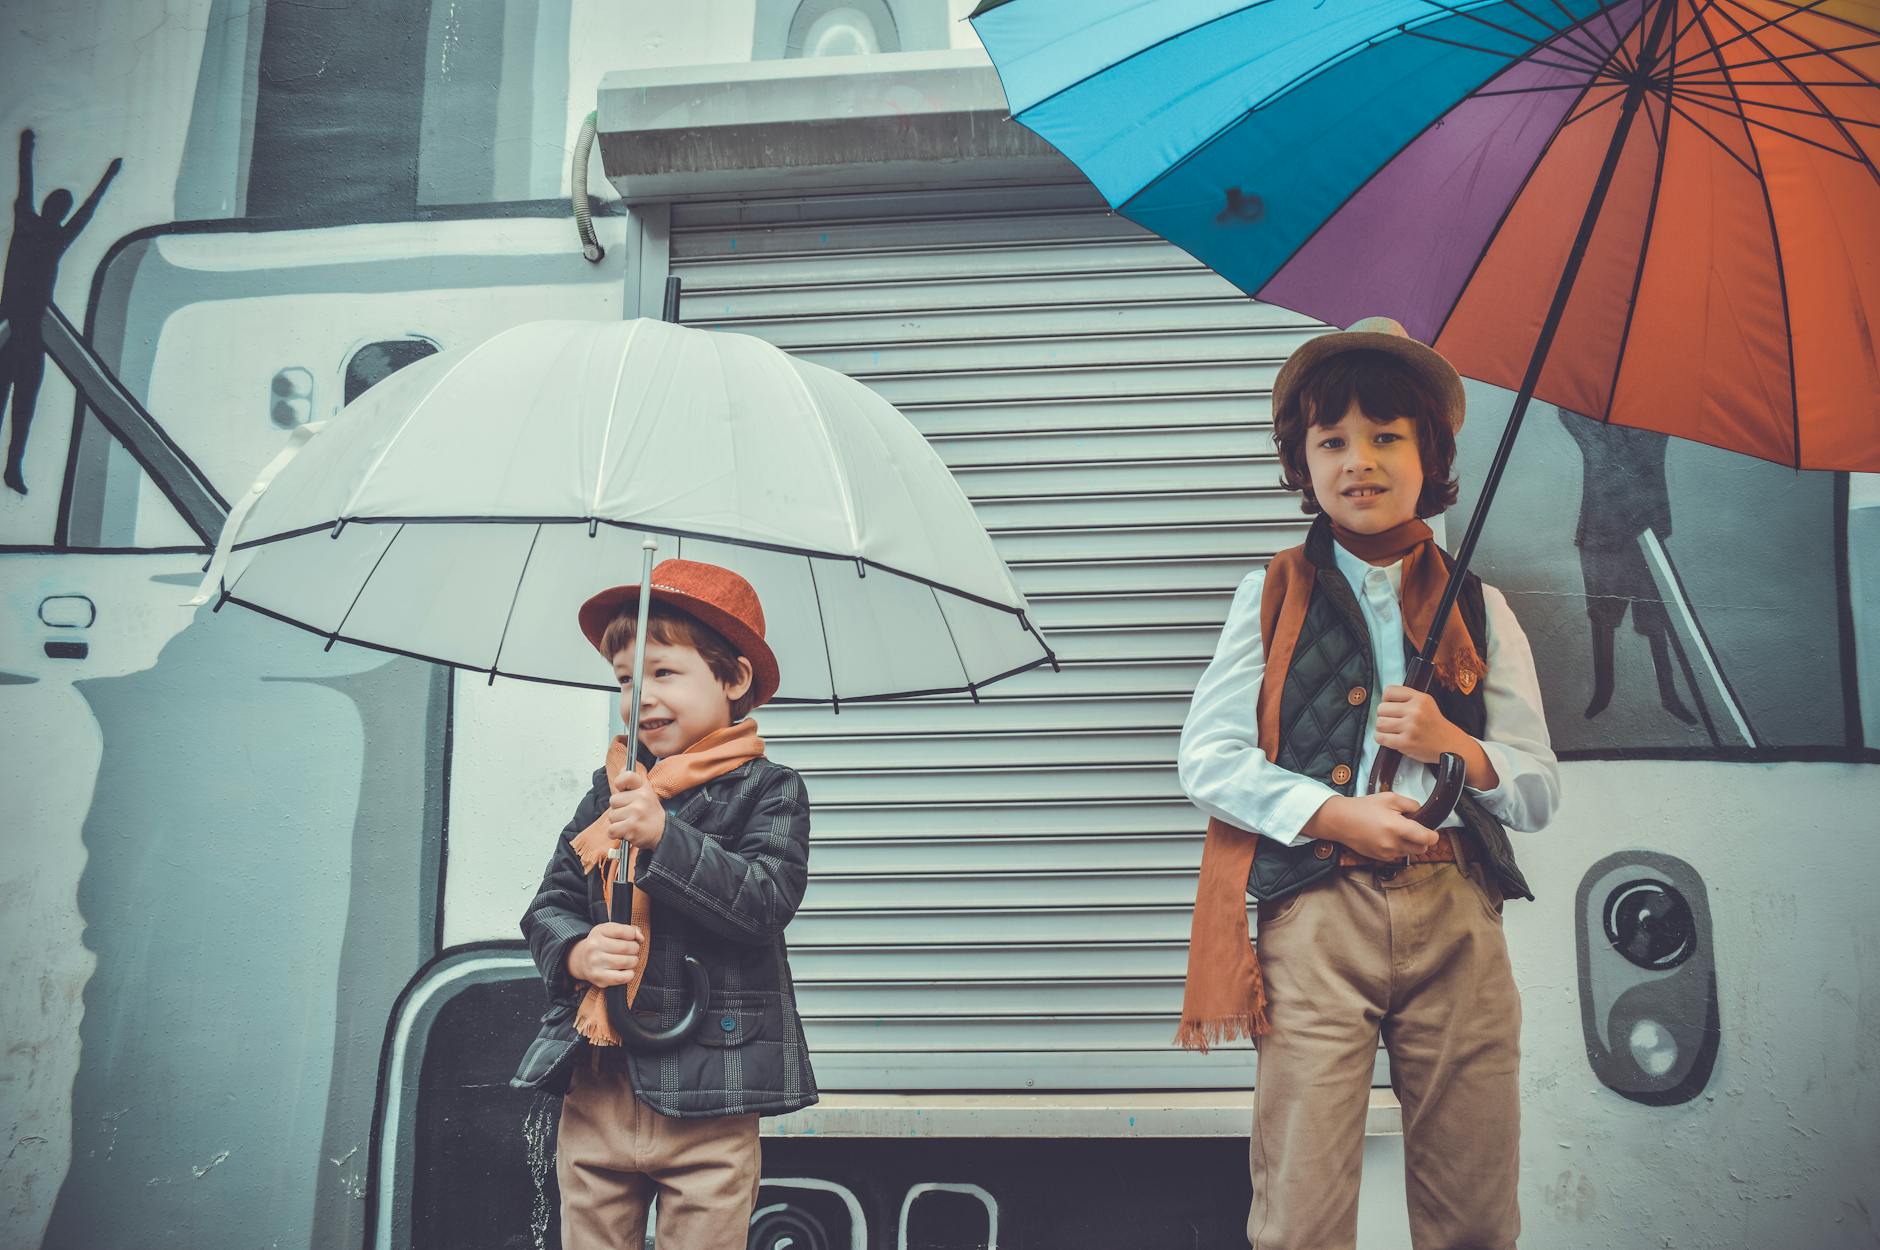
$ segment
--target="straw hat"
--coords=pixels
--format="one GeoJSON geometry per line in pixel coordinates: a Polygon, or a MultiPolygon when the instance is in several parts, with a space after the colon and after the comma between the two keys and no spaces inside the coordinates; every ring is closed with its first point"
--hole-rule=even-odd
{"type": "MultiPolygon", "coordinates": [[[[655,566],[650,580],[653,603],[662,603],[683,611],[722,635],[733,650],[747,658],[752,666],[752,708],[762,705],[775,695],[780,683],[780,670],[774,654],[766,642],[764,616],[758,596],[748,581],[729,569],[706,563],[670,558],[655,566]]],[[[581,631],[609,662],[614,658],[601,647],[607,625],[623,611],[636,610],[641,592],[638,584],[611,587],[585,601],[578,613],[581,631]]]]}
{"type": "Polygon", "coordinates": [[[1453,432],[1459,431],[1464,421],[1465,397],[1461,377],[1451,364],[1432,348],[1412,338],[1399,321],[1375,315],[1356,322],[1347,330],[1329,332],[1312,338],[1295,350],[1284,363],[1272,387],[1272,406],[1275,414],[1283,410],[1296,386],[1309,370],[1335,354],[1360,349],[1376,350],[1393,355],[1411,367],[1426,383],[1448,420],[1453,432]]]}

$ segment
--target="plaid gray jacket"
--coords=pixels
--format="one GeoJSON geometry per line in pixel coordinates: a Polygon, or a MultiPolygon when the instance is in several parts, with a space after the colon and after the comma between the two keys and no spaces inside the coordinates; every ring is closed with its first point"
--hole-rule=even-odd
{"type": "MultiPolygon", "coordinates": [[[[782,1113],[814,1104],[818,1097],[794,993],[784,934],[807,888],[809,813],[804,783],[793,770],[761,757],[668,801],[666,831],[654,852],[639,861],[639,884],[653,898],[655,923],[635,1012],[654,1028],[676,1024],[686,1004],[682,960],[687,953],[702,961],[712,990],[694,1035],[673,1050],[629,1057],[631,1080],[640,1099],[662,1114],[680,1118],[782,1113]]],[[[590,907],[587,882],[571,840],[604,811],[610,792],[603,768],[559,839],[536,896],[520,923],[550,1000],[536,1038],[523,1056],[511,1085],[564,1094],[575,1062],[589,1048],[572,1027],[582,987],[569,977],[565,965],[570,946],[606,917],[598,900],[590,907]]]]}

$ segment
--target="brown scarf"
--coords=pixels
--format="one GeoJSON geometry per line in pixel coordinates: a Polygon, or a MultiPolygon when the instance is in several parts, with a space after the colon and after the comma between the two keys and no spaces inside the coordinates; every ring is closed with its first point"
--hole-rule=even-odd
{"type": "MultiPolygon", "coordinates": [[[[655,794],[664,801],[685,792],[764,755],[765,747],[754,720],[749,718],[705,736],[687,750],[657,761],[650,771],[636,761],[634,769],[647,777],[655,794]]],[[[610,835],[605,812],[572,840],[585,874],[602,865],[602,894],[611,915],[614,884],[623,861],[607,858],[607,852],[620,843],[610,835]]],[[[574,1028],[594,1046],[617,1046],[621,1043],[608,1018],[603,990],[589,986],[580,1001],[574,1028]]],[[[645,889],[634,889],[629,922],[641,932],[641,963],[639,972],[626,987],[629,1004],[637,996],[652,946],[652,905],[645,889]]],[[[629,736],[616,736],[607,751],[606,770],[612,792],[622,791],[630,746],[629,736]]],[[[637,846],[625,857],[628,883],[636,882],[637,846]]]]}
{"type": "MultiPolygon", "coordinates": [[[[1207,828],[1194,913],[1182,1017],[1175,1041],[1182,1048],[1206,1052],[1210,1045],[1270,1032],[1264,984],[1247,921],[1246,883],[1262,835],[1211,818],[1207,828]]],[[[1318,573],[1302,545],[1277,554],[1268,565],[1261,604],[1261,632],[1265,653],[1264,677],[1257,699],[1258,745],[1269,759],[1278,759],[1281,697],[1318,573]]],[[[1448,566],[1424,521],[1413,519],[1379,535],[1360,535],[1332,526],[1334,539],[1367,562],[1403,560],[1401,598],[1405,631],[1414,646],[1422,645],[1447,578],[1448,566]]],[[[1487,671],[1463,624],[1452,615],[1440,640],[1435,661],[1436,677],[1447,686],[1467,694],[1487,671]]]]}

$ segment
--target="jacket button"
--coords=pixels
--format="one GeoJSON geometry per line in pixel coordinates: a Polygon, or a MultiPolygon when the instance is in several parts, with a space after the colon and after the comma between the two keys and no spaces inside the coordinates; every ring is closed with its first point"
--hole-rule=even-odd
{"type": "Polygon", "coordinates": [[[721,1018],[720,1025],[722,1031],[728,1034],[736,1031],[737,1024],[735,1016],[727,1015],[721,1018]]]}
{"type": "Polygon", "coordinates": [[[1341,763],[1335,766],[1330,775],[1330,780],[1334,786],[1343,786],[1351,780],[1352,770],[1349,765],[1341,763]]]}
{"type": "Polygon", "coordinates": [[[1317,858],[1322,860],[1330,858],[1334,852],[1333,846],[1328,842],[1321,841],[1314,849],[1314,854],[1317,858]]]}
{"type": "Polygon", "coordinates": [[[1368,692],[1363,686],[1354,686],[1348,691],[1347,700],[1350,705],[1355,707],[1363,704],[1368,696],[1368,692]]]}

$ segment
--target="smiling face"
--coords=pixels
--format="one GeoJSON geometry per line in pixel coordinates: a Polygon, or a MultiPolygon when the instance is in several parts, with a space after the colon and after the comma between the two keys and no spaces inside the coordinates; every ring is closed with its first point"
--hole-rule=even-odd
{"type": "MultiPolygon", "coordinates": [[[[638,733],[639,741],[658,759],[683,752],[709,734],[733,724],[733,704],[749,690],[752,677],[749,661],[738,656],[738,680],[729,683],[720,679],[698,649],[682,643],[661,643],[655,639],[647,648],[642,668],[643,686],[638,733]]],[[[615,674],[621,690],[620,712],[623,722],[632,715],[631,651],[623,650],[614,655],[615,674]]]]}
{"type": "Polygon", "coordinates": [[[1415,517],[1425,479],[1414,420],[1400,415],[1384,421],[1373,420],[1354,399],[1337,422],[1309,426],[1305,439],[1305,456],[1314,497],[1334,523],[1359,534],[1381,533],[1415,517]]]}

